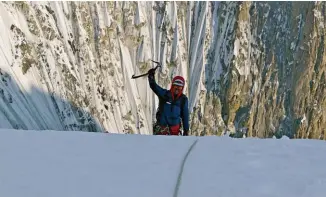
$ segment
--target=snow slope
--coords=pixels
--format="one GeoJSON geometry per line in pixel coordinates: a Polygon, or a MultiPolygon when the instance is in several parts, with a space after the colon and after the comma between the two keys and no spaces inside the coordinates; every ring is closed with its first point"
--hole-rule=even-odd
{"type": "Polygon", "coordinates": [[[324,141],[308,140],[245,139],[237,139],[225,137],[180,137],[136,135],[127,135],[100,133],[76,132],[5,130],[1,129],[0,134],[0,196],[9,197],[71,197],[76,196],[81,197],[88,196],[105,197],[167,197],[171,196],[185,197],[210,196],[229,197],[243,196],[258,197],[268,196],[299,197],[322,197],[326,195],[326,172],[325,168],[326,160],[326,145],[324,141]],[[184,158],[192,145],[194,145],[187,158],[184,158]],[[181,170],[183,161],[185,161],[183,170],[181,170]]]}

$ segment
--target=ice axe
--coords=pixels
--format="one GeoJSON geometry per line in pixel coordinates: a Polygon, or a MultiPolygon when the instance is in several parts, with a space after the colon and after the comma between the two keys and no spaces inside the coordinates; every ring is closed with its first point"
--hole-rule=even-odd
{"type": "MultiPolygon", "coordinates": [[[[136,75],[132,75],[132,79],[135,79],[141,77],[146,76],[150,73],[147,72],[147,73],[135,76],[136,75]]],[[[159,62],[152,60],[151,61],[153,62],[157,64],[159,64],[153,69],[155,70],[159,67],[161,67],[161,64],[159,62]]]]}

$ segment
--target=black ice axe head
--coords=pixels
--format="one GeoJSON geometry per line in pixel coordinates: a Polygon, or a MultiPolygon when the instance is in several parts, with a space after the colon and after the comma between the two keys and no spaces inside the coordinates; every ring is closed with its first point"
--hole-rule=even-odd
{"type": "MultiPolygon", "coordinates": [[[[135,79],[141,77],[146,76],[150,73],[147,72],[147,73],[135,76],[136,75],[132,75],[132,79],[135,79]]],[[[151,61],[153,62],[157,64],[159,64],[154,68],[155,70],[159,67],[161,67],[161,64],[159,62],[152,60],[151,61]]]]}

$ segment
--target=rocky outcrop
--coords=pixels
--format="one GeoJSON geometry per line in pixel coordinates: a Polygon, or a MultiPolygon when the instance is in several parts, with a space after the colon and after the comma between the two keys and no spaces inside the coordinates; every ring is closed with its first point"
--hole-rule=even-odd
{"type": "Polygon", "coordinates": [[[2,98],[0,105],[1,127],[8,128],[103,131],[123,133],[151,134],[157,103],[157,99],[150,90],[146,79],[131,80],[131,75],[145,72],[153,66],[151,59],[162,62],[162,67],[157,75],[158,83],[167,89],[174,75],[184,75],[187,83],[185,91],[189,98],[189,106],[191,113],[191,134],[196,135],[221,135],[228,132],[237,137],[247,136],[268,137],[285,135],[295,138],[306,138],[325,139],[326,114],[325,87],[325,30],[325,2],[41,2],[0,2],[1,50],[0,54],[2,81],[0,85],[2,98]]]}

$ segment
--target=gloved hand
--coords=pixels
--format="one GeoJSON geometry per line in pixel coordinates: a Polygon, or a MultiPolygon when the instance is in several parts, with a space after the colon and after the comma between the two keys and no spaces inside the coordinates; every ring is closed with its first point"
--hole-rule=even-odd
{"type": "Polygon", "coordinates": [[[149,70],[148,73],[150,75],[155,75],[155,73],[156,69],[154,68],[153,68],[149,70]]]}
{"type": "Polygon", "coordinates": [[[154,79],[155,73],[155,68],[153,68],[149,70],[148,73],[149,78],[150,78],[154,79]]]}

